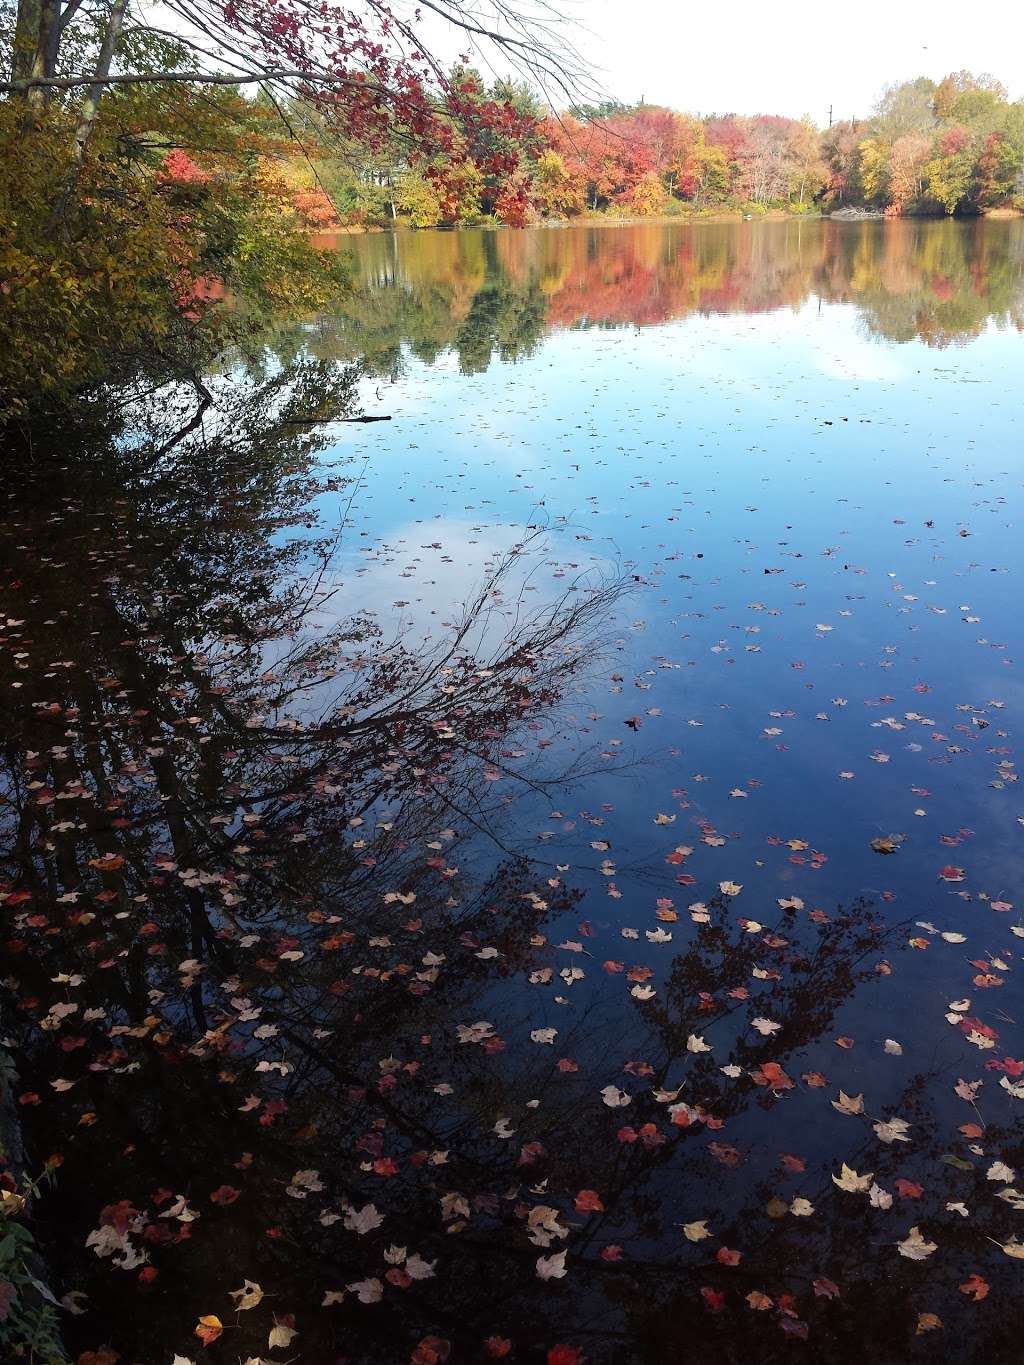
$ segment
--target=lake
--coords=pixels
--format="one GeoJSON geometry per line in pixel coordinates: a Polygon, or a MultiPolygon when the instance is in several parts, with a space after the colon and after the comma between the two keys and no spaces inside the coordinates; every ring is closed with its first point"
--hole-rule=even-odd
{"type": "Polygon", "coordinates": [[[791,221],[391,233],[324,240],[346,256],[351,287],[329,316],[281,321],[201,378],[145,374],[29,435],[38,465],[6,481],[0,893],[27,1168],[43,1178],[33,1218],[69,1351],[88,1365],[184,1361],[665,1363],[705,1354],[726,1362],[1015,1362],[1024,1325],[1024,1057],[1017,973],[1024,944],[1024,796],[1018,784],[1023,537],[1024,221],[791,221]]]}

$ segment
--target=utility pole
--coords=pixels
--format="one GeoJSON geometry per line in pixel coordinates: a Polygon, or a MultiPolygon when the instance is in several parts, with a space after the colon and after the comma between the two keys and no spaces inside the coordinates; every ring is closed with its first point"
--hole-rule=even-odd
{"type": "Polygon", "coordinates": [[[828,123],[828,127],[831,128],[833,123],[833,107],[830,103],[829,110],[828,123]]]}

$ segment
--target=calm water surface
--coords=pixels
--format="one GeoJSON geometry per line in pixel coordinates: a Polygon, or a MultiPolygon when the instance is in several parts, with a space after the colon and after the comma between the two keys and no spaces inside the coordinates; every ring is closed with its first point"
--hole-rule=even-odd
{"type": "Polygon", "coordinates": [[[334,316],[278,328],[262,354],[212,376],[201,422],[188,390],[132,388],[119,410],[34,439],[75,472],[18,484],[4,521],[7,921],[24,1128],[34,1166],[60,1156],[35,1213],[70,1348],[126,1361],[480,1362],[879,1361],[1015,1362],[1024,1325],[1024,1055],[1018,975],[1024,936],[1024,804],[1015,761],[1024,700],[1020,679],[1024,223],[785,223],[382,235],[344,239],[353,288],[334,316]],[[376,424],[341,424],[356,395],[376,424]]]}

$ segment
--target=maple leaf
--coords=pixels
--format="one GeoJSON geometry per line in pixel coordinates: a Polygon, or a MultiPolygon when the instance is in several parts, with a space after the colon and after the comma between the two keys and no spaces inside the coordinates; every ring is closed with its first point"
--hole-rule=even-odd
{"type": "Polygon", "coordinates": [[[436,1262],[428,1262],[417,1253],[412,1253],[405,1261],[404,1268],[411,1280],[418,1281],[433,1278],[435,1274],[436,1262]]]}
{"type": "Polygon", "coordinates": [[[765,1085],[776,1091],[794,1088],[794,1083],[784,1071],[780,1064],[773,1062],[762,1063],[761,1069],[751,1072],[751,1076],[757,1084],[765,1085]]]}
{"type": "Polygon", "coordinates": [[[828,1278],[822,1277],[814,1280],[813,1285],[814,1293],[816,1297],[835,1298],[840,1296],[840,1291],[838,1286],[828,1278]]]}
{"type": "Polygon", "coordinates": [[[914,1182],[901,1178],[899,1178],[895,1181],[897,1192],[901,1198],[910,1198],[917,1199],[921,1197],[923,1193],[923,1188],[914,1182]]]}
{"type": "Polygon", "coordinates": [[[604,1212],[604,1205],[599,1195],[594,1190],[582,1190],[575,1196],[575,1210],[580,1213],[591,1212],[604,1212]]]}
{"type": "Polygon", "coordinates": [[[920,1232],[919,1226],[914,1225],[910,1230],[906,1238],[896,1244],[900,1255],[911,1260],[923,1260],[932,1255],[937,1248],[937,1244],[927,1241],[920,1232]]]}
{"type": "Polygon", "coordinates": [[[866,1175],[860,1175],[850,1168],[847,1164],[843,1163],[840,1177],[832,1176],[833,1183],[842,1190],[855,1193],[868,1193],[873,1179],[873,1172],[866,1175]]]}
{"type": "Polygon", "coordinates": [[[851,1098],[840,1089],[839,1094],[839,1099],[831,1101],[832,1107],[841,1113],[853,1116],[864,1114],[864,1106],[863,1093],[851,1098]]]}
{"type": "Polygon", "coordinates": [[[892,1207],[893,1201],[893,1196],[877,1184],[873,1183],[869,1191],[869,1199],[872,1207],[883,1209],[888,1209],[892,1207]]]}
{"type": "Polygon", "coordinates": [[[986,1173],[986,1178],[991,1181],[998,1181],[1005,1184],[1013,1184],[1016,1179],[1016,1173],[1013,1168],[1001,1161],[994,1161],[986,1173]]]}
{"type": "Polygon", "coordinates": [[[546,1281],[563,1278],[567,1274],[566,1263],[566,1254],[564,1250],[547,1257],[539,1257],[536,1262],[536,1274],[541,1280],[546,1281]]]}
{"type": "Polygon", "coordinates": [[[370,1304],[380,1302],[383,1296],[383,1284],[379,1279],[369,1278],[365,1280],[347,1284],[345,1288],[355,1293],[361,1303],[370,1304]]]}
{"type": "Polygon", "coordinates": [[[544,1205],[535,1205],[529,1212],[527,1217],[529,1237],[534,1244],[543,1247],[549,1246],[554,1238],[564,1238],[568,1236],[568,1229],[559,1222],[559,1211],[552,1206],[544,1205]]]}
{"type": "Polygon", "coordinates": [[[886,1121],[876,1122],[873,1126],[874,1131],[881,1141],[891,1144],[897,1141],[904,1142],[910,1142],[907,1132],[910,1126],[908,1122],[898,1117],[893,1117],[886,1121]]]}
{"type": "Polygon", "coordinates": [[[933,1330],[941,1330],[943,1327],[943,1322],[938,1316],[933,1313],[921,1312],[918,1316],[916,1328],[916,1334],[920,1335],[933,1330]]]}

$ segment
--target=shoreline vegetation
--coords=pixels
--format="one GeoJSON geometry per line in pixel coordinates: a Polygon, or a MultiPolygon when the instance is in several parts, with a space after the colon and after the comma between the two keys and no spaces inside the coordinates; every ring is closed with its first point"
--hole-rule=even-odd
{"type": "MultiPolygon", "coordinates": [[[[576,227],[627,226],[645,225],[662,226],[757,222],[762,223],[834,221],[843,222],[891,222],[895,219],[881,210],[846,207],[807,213],[793,213],[783,209],[772,209],[759,214],[744,213],[741,209],[639,216],[613,213],[584,213],[571,218],[549,218],[527,225],[533,229],[564,229],[576,227]]],[[[313,242],[338,237],[382,233],[429,230],[460,231],[468,228],[501,230],[511,226],[491,218],[465,223],[439,224],[429,229],[419,229],[407,221],[388,224],[347,224],[312,230],[313,242]]],[[[980,220],[1007,221],[1024,217],[1024,208],[1003,207],[984,210],[972,216],[980,220]]],[[[900,221],[940,221],[949,216],[943,213],[919,211],[900,215],[900,221]]]]}

